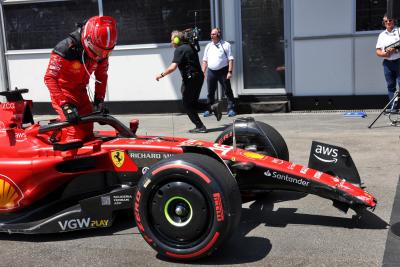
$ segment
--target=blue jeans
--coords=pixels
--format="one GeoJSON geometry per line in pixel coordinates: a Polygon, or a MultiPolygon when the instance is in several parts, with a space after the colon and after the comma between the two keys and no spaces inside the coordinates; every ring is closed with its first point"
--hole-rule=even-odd
{"type": "Polygon", "coordinates": [[[233,93],[231,86],[230,80],[226,79],[226,78],[228,71],[228,66],[225,67],[219,70],[214,70],[208,69],[207,72],[207,79],[208,93],[207,97],[208,99],[208,103],[212,105],[213,104],[215,103],[215,95],[217,88],[218,81],[220,83],[227,97],[228,106],[228,110],[234,110],[235,108],[235,101],[233,93]]]}
{"type": "Polygon", "coordinates": [[[387,85],[388,93],[389,100],[391,100],[394,96],[395,91],[396,93],[396,80],[399,85],[400,88],[400,59],[390,61],[385,59],[383,62],[384,74],[387,85]]]}

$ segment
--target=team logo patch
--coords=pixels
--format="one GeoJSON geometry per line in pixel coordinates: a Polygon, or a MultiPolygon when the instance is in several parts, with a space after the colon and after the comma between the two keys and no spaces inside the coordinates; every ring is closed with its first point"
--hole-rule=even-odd
{"type": "Polygon", "coordinates": [[[81,63],[78,61],[74,61],[72,64],[72,68],[76,70],[79,70],[81,67],[81,63]]]}
{"type": "Polygon", "coordinates": [[[19,202],[23,199],[23,195],[21,191],[8,177],[1,175],[0,176],[0,210],[6,210],[13,209],[19,207],[19,202]]]}
{"type": "Polygon", "coordinates": [[[262,159],[266,156],[258,153],[256,153],[247,151],[243,153],[244,156],[248,158],[257,159],[262,159]]]}
{"type": "Polygon", "coordinates": [[[119,168],[120,167],[123,165],[125,157],[125,155],[124,151],[114,151],[112,152],[111,153],[111,157],[113,162],[115,166],[119,168]]]}

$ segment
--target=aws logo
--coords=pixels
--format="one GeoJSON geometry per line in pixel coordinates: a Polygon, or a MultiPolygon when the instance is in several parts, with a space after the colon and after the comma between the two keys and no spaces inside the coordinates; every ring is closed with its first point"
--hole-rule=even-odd
{"type": "Polygon", "coordinates": [[[338,149],[330,147],[323,146],[321,145],[317,145],[314,151],[314,157],[321,161],[328,163],[337,163],[338,161],[338,149]]]}
{"type": "Polygon", "coordinates": [[[125,157],[125,155],[124,151],[115,151],[111,152],[111,157],[113,162],[115,166],[119,168],[123,165],[125,157]]]}
{"type": "Polygon", "coordinates": [[[0,210],[8,210],[18,208],[20,204],[19,204],[22,199],[23,199],[23,195],[22,192],[14,182],[9,178],[5,176],[0,174],[0,210]]]}

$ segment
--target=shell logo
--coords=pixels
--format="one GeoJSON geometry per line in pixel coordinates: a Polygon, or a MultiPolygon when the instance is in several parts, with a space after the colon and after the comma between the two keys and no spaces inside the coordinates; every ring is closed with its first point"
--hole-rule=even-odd
{"type": "Polygon", "coordinates": [[[247,151],[243,153],[244,156],[248,158],[255,159],[261,159],[265,158],[265,155],[257,153],[247,151]]]}
{"type": "Polygon", "coordinates": [[[12,180],[5,176],[0,174],[0,210],[8,210],[16,208],[18,208],[20,204],[19,204],[22,199],[23,199],[23,195],[21,191],[18,187],[12,180]]]}

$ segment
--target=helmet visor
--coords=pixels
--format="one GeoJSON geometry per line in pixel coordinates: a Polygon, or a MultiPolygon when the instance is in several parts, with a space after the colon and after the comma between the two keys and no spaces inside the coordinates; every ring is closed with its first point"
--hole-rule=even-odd
{"type": "Polygon", "coordinates": [[[85,44],[85,45],[90,51],[91,52],[98,58],[95,59],[103,59],[107,57],[111,53],[112,49],[107,49],[101,48],[97,46],[92,42],[90,37],[84,40],[85,44]]]}

